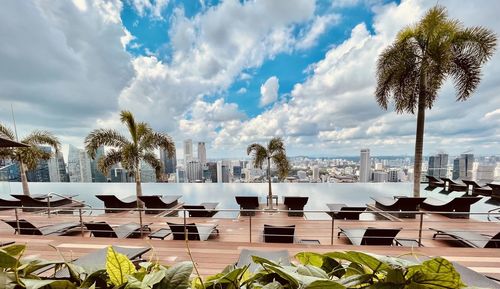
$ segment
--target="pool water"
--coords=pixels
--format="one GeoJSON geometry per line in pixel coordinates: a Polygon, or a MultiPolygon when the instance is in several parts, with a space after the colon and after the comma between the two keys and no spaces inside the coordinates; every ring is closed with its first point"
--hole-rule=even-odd
{"type": "MultiPolygon", "coordinates": [[[[326,183],[278,183],[272,185],[273,194],[278,195],[280,204],[283,196],[306,196],[310,197],[304,210],[328,210],[327,203],[344,203],[350,206],[364,206],[368,203],[373,204],[371,197],[384,196],[413,196],[412,183],[356,183],[348,184],[326,183]]],[[[240,195],[259,195],[261,203],[265,203],[268,192],[268,185],[264,183],[204,183],[199,184],[155,183],[143,183],[142,187],[144,195],[180,195],[184,196],[178,201],[188,204],[199,204],[203,202],[219,202],[219,209],[239,209],[233,196],[240,195]]],[[[135,194],[135,183],[29,183],[30,190],[32,194],[54,192],[60,194],[79,194],[76,198],[95,208],[103,208],[103,203],[94,196],[98,194],[114,194],[121,199],[135,194]]],[[[431,197],[445,201],[464,195],[464,192],[447,192],[440,188],[432,190],[426,190],[427,185],[422,183],[421,192],[422,197],[431,197]]],[[[472,205],[471,211],[485,213],[500,206],[500,202],[484,196],[480,201],[472,205]]],[[[22,194],[22,183],[0,182],[0,197],[7,197],[11,194],[22,194]]],[[[306,213],[306,217],[310,219],[330,219],[326,213],[306,213]]],[[[234,217],[236,213],[226,212],[219,212],[216,217],[234,217]]],[[[473,215],[472,218],[486,220],[487,215],[473,215]]]]}

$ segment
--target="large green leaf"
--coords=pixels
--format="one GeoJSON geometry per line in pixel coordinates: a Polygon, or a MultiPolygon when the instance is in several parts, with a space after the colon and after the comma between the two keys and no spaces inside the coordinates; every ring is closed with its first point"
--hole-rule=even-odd
{"type": "Polygon", "coordinates": [[[22,254],[26,248],[26,245],[15,244],[7,246],[3,247],[2,247],[0,251],[4,251],[6,253],[12,256],[17,256],[22,254]]]}
{"type": "Polygon", "coordinates": [[[368,254],[360,252],[354,251],[348,251],[344,252],[331,252],[324,254],[330,258],[344,260],[356,263],[363,265],[367,267],[373,271],[384,270],[391,268],[389,265],[368,254]]]}
{"type": "Polygon", "coordinates": [[[267,284],[260,289],[281,289],[285,288],[278,282],[274,281],[272,282],[267,284]]]}
{"type": "Polygon", "coordinates": [[[449,288],[461,288],[466,285],[461,280],[460,275],[454,268],[452,263],[445,259],[440,257],[439,257],[424,261],[421,265],[411,266],[408,269],[408,274],[410,277],[410,288],[421,288],[418,286],[423,286],[422,288],[436,289],[449,288]]]}
{"type": "Polygon", "coordinates": [[[373,275],[371,274],[359,274],[355,275],[352,275],[348,277],[337,280],[337,282],[345,286],[345,287],[352,288],[357,286],[369,284],[368,282],[372,279],[373,275]]]}
{"type": "Polygon", "coordinates": [[[190,283],[189,278],[193,270],[193,266],[192,262],[186,261],[177,264],[171,267],[165,271],[165,276],[162,280],[158,285],[158,288],[165,289],[185,289],[189,288],[190,283]]]}
{"type": "Polygon", "coordinates": [[[0,288],[8,289],[12,289],[16,287],[17,286],[16,277],[14,273],[15,272],[4,272],[0,271],[0,285],[4,286],[0,288]]]}
{"type": "Polygon", "coordinates": [[[296,267],[296,272],[302,275],[309,276],[311,276],[321,278],[328,279],[329,277],[322,269],[314,266],[308,265],[300,265],[296,267]]]}
{"type": "Polygon", "coordinates": [[[136,271],[135,267],[131,261],[123,254],[117,252],[110,246],[108,249],[106,259],[106,272],[108,273],[111,283],[117,286],[121,285],[127,282],[127,276],[132,274],[136,271]]]}
{"type": "Polygon", "coordinates": [[[322,267],[323,263],[324,256],[318,253],[310,252],[301,252],[293,256],[303,265],[311,265],[320,268],[322,267]]]}
{"type": "Polygon", "coordinates": [[[107,281],[109,278],[108,274],[107,274],[106,270],[102,269],[94,272],[92,274],[88,275],[86,279],[84,280],[80,286],[82,288],[88,288],[94,285],[98,288],[105,288],[107,281]]]}
{"type": "Polygon", "coordinates": [[[67,280],[46,280],[32,279],[20,278],[21,281],[24,285],[26,289],[38,289],[43,287],[48,286],[52,289],[69,289],[76,288],[76,286],[71,282],[67,280]]]}
{"type": "Polygon", "coordinates": [[[5,268],[9,269],[14,268],[18,265],[18,260],[16,257],[12,256],[6,252],[0,250],[0,268],[5,268]]]}
{"type": "Polygon", "coordinates": [[[317,280],[312,282],[303,288],[308,289],[345,289],[346,287],[334,281],[326,279],[327,280],[317,280]]]}

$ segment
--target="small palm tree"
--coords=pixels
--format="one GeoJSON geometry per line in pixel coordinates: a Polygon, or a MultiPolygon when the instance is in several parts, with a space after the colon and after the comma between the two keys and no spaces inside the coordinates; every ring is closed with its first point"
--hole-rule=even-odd
{"type": "Polygon", "coordinates": [[[132,113],[125,110],[120,112],[120,121],[125,124],[130,134],[130,139],[112,129],[95,129],[85,138],[85,148],[90,157],[94,159],[98,148],[102,146],[107,146],[112,147],[98,161],[98,168],[103,174],[107,175],[112,166],[119,163],[134,177],[136,184],[136,196],[142,196],[141,177],[141,162],[147,163],[155,169],[157,180],[161,175],[161,170],[162,166],[160,160],[155,156],[154,150],[159,148],[166,150],[169,158],[175,156],[175,145],[170,136],[156,132],[145,122],[136,122],[132,113]]]}
{"type": "Polygon", "coordinates": [[[253,162],[254,167],[262,169],[264,162],[267,162],[267,175],[269,186],[268,198],[269,204],[269,209],[273,209],[272,195],[271,180],[271,162],[277,166],[279,179],[282,180],[288,175],[289,165],[284,144],[282,138],[276,137],[269,141],[267,148],[259,144],[255,143],[248,146],[247,151],[248,155],[252,154],[253,162]]]}
{"type": "MultiPolygon", "coordinates": [[[[56,154],[60,149],[60,143],[57,137],[56,137],[51,133],[47,131],[41,131],[35,130],[19,141],[30,146],[28,147],[6,148],[0,148],[0,158],[7,158],[20,164],[20,173],[23,191],[23,195],[30,195],[26,172],[28,170],[34,170],[40,160],[47,160],[51,158],[53,154],[43,150],[38,146],[47,145],[53,148],[56,154]]],[[[16,142],[16,138],[14,133],[11,129],[0,123],[0,136],[16,142]]]]}
{"type": "Polygon", "coordinates": [[[481,75],[481,66],[493,55],[496,45],[496,36],[492,31],[482,27],[465,27],[457,20],[449,19],[445,7],[435,6],[429,10],[417,24],[402,29],[397,36],[393,44],[384,50],[378,58],[377,69],[377,86],[375,94],[378,104],[386,110],[391,96],[394,100],[396,113],[417,113],[414,172],[414,195],[419,197],[424,132],[425,110],[432,107],[439,90],[447,78],[452,77],[457,94],[457,101],[464,101],[468,99],[480,83],[481,75]]]}

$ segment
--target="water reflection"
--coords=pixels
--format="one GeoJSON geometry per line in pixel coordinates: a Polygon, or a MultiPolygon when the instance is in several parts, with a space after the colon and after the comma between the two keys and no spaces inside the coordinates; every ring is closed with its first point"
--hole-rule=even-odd
{"type": "MultiPolygon", "coordinates": [[[[280,204],[283,196],[308,196],[309,200],[304,209],[309,210],[328,210],[327,203],[344,203],[350,206],[364,206],[368,203],[373,204],[371,197],[400,195],[401,196],[413,196],[412,188],[413,184],[409,183],[364,183],[342,184],[323,183],[315,184],[302,183],[296,184],[281,183],[273,185],[273,194],[278,194],[280,204]]],[[[188,204],[199,204],[203,202],[219,202],[218,208],[231,209],[239,209],[234,199],[234,195],[256,195],[260,197],[260,202],[265,203],[268,187],[265,183],[183,184],[159,183],[143,183],[143,191],[144,195],[180,195],[184,196],[178,201],[188,204]]],[[[103,207],[103,203],[93,196],[97,194],[113,194],[120,198],[124,198],[131,195],[135,195],[135,183],[29,183],[31,194],[53,192],[61,194],[79,194],[77,198],[94,207],[103,207]]],[[[446,190],[442,187],[432,187],[422,183],[421,195],[425,197],[431,197],[445,201],[448,201],[455,197],[461,196],[465,193],[446,190]]],[[[484,197],[482,200],[472,205],[471,212],[486,212],[499,206],[498,202],[493,201],[488,197],[484,197]]],[[[22,193],[21,183],[0,182],[0,197],[5,197],[9,195],[22,193]]],[[[330,219],[326,213],[309,213],[306,217],[316,219],[330,219]]],[[[235,213],[226,213],[220,212],[216,217],[234,217],[235,213]]],[[[363,213],[360,218],[373,218],[372,214],[363,213]]],[[[476,216],[472,218],[486,219],[486,216],[476,216]]]]}

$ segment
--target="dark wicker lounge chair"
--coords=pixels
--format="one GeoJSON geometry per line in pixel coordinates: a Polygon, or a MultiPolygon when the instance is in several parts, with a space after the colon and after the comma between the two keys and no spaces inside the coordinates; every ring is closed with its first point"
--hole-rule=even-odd
{"type": "Polygon", "coordinates": [[[288,211],[288,216],[303,216],[304,214],[303,210],[308,201],[308,197],[296,196],[285,196],[284,199],[284,205],[288,208],[289,212],[288,211]]]}
{"type": "Polygon", "coordinates": [[[15,231],[15,233],[22,235],[44,235],[42,236],[51,235],[55,235],[59,236],[71,234],[76,232],[75,228],[80,228],[80,223],[70,222],[62,223],[40,226],[35,226],[30,222],[24,219],[20,219],[19,221],[13,220],[1,220],[11,226],[15,231]],[[18,222],[19,224],[19,231],[18,228],[18,222]]]}
{"type": "Polygon", "coordinates": [[[486,235],[475,232],[471,232],[458,229],[454,230],[446,229],[440,229],[429,228],[429,229],[437,232],[433,235],[433,239],[439,236],[444,236],[448,237],[448,240],[453,240],[458,242],[465,246],[477,248],[500,248],[500,232],[493,236],[486,235]]]}
{"type": "Polygon", "coordinates": [[[123,199],[119,199],[114,195],[96,195],[97,198],[104,202],[105,210],[106,213],[116,213],[125,211],[125,209],[130,209],[137,208],[137,200],[135,196],[129,196],[123,199]]]}
{"type": "Polygon", "coordinates": [[[366,210],[366,207],[352,207],[348,206],[345,204],[327,204],[327,205],[330,210],[329,214],[332,218],[336,219],[353,220],[359,220],[360,214],[366,210]]]}
{"type": "Polygon", "coordinates": [[[45,210],[45,208],[56,208],[75,205],[73,202],[72,197],[77,195],[70,195],[63,197],[58,196],[54,195],[55,196],[43,195],[37,195],[33,196],[21,194],[13,194],[11,196],[19,200],[22,207],[23,207],[23,211],[30,212],[42,210],[45,210]]]}
{"type": "Polygon", "coordinates": [[[490,183],[486,184],[492,189],[492,192],[491,197],[493,198],[500,199],[500,184],[496,183],[490,183]]]}
{"type": "Polygon", "coordinates": [[[450,218],[469,218],[470,206],[478,201],[483,197],[466,196],[468,197],[457,197],[447,202],[432,198],[428,198],[421,204],[421,208],[428,211],[445,212],[454,212],[455,214],[450,214],[442,213],[450,218]],[[464,213],[462,214],[457,214],[458,213],[464,213]]]}
{"type": "Polygon", "coordinates": [[[358,229],[344,228],[339,227],[338,238],[342,234],[346,236],[353,245],[382,245],[389,246],[393,245],[396,236],[403,228],[393,229],[367,228],[358,229]]]}
{"type": "Polygon", "coordinates": [[[15,243],[14,241],[10,241],[4,242],[6,241],[0,241],[0,247],[4,247],[15,243]]]}
{"type": "Polygon", "coordinates": [[[396,211],[401,213],[390,213],[399,218],[415,218],[415,213],[408,213],[411,212],[419,211],[419,207],[425,199],[424,197],[408,197],[402,196],[400,197],[389,198],[387,197],[375,197],[377,198],[372,197],[372,199],[376,201],[375,206],[380,209],[387,211],[396,211]]]}
{"type": "Polygon", "coordinates": [[[219,203],[215,202],[216,203],[202,203],[199,205],[183,205],[183,208],[188,211],[189,218],[190,217],[213,217],[219,211],[215,210],[219,203]]]}
{"type": "Polygon", "coordinates": [[[187,230],[187,236],[188,240],[193,240],[204,241],[208,240],[210,236],[219,234],[218,225],[216,224],[210,224],[206,223],[202,224],[189,223],[184,225],[185,224],[179,224],[167,222],[168,226],[169,226],[173,236],[173,240],[185,240],[185,227],[187,230]]]}
{"type": "Polygon", "coordinates": [[[294,241],[295,225],[283,226],[278,226],[264,224],[264,231],[263,235],[264,239],[264,242],[269,243],[294,243],[294,241]]]}
{"type": "Polygon", "coordinates": [[[276,250],[268,251],[258,250],[242,249],[239,256],[238,262],[236,263],[236,267],[239,268],[246,266],[249,266],[249,272],[254,273],[258,271],[258,270],[262,268],[259,264],[254,263],[252,257],[253,256],[261,257],[283,266],[290,266],[291,264],[288,250],[276,250]]]}
{"type": "Polygon", "coordinates": [[[257,196],[235,196],[236,201],[240,207],[240,215],[245,216],[253,216],[255,215],[255,211],[245,211],[248,210],[255,210],[259,208],[259,200],[257,196]]]}
{"type": "Polygon", "coordinates": [[[0,210],[7,210],[11,209],[15,207],[21,207],[21,202],[18,200],[12,200],[0,198],[0,210]]]}
{"type": "MultiPolygon", "coordinates": [[[[91,253],[82,256],[72,261],[71,260],[71,264],[76,265],[84,269],[85,272],[96,272],[105,269],[107,252],[108,252],[108,247],[106,247],[95,251],[91,253]]],[[[128,259],[135,263],[139,261],[143,254],[144,254],[151,250],[151,248],[143,247],[121,247],[112,245],[113,249],[118,253],[126,255],[128,259]]],[[[66,278],[71,277],[68,268],[63,268],[55,273],[55,278],[66,278]]],[[[54,266],[49,266],[36,271],[37,274],[39,274],[55,268],[54,266]]]]}
{"type": "Polygon", "coordinates": [[[445,182],[435,177],[430,175],[426,175],[426,177],[428,180],[429,185],[435,187],[443,187],[445,186],[445,182]]]}
{"type": "Polygon", "coordinates": [[[467,185],[461,182],[457,182],[449,178],[448,178],[442,177],[444,178],[440,178],[445,182],[445,187],[447,187],[449,191],[467,191],[467,185]]]}
{"type": "Polygon", "coordinates": [[[89,231],[90,231],[92,236],[96,237],[113,238],[136,238],[141,236],[141,233],[150,233],[150,228],[146,224],[141,228],[140,224],[135,223],[131,223],[120,225],[115,227],[111,227],[108,223],[104,222],[84,222],[84,224],[89,231]]]}
{"type": "Polygon", "coordinates": [[[145,206],[148,210],[145,211],[146,214],[159,214],[172,208],[178,205],[178,200],[183,196],[179,195],[152,195],[148,196],[140,196],[139,199],[143,202],[145,206]]]}
{"type": "Polygon", "coordinates": [[[470,191],[471,191],[473,195],[479,195],[490,196],[492,193],[492,188],[490,187],[486,184],[480,184],[473,180],[467,180],[463,179],[462,182],[466,184],[469,192],[470,191]]]}

